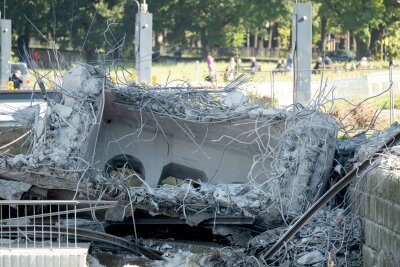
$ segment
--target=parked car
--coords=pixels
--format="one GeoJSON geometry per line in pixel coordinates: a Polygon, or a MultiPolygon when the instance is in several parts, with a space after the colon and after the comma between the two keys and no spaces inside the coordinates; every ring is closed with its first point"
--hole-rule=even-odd
{"type": "Polygon", "coordinates": [[[21,86],[22,89],[31,89],[32,87],[31,81],[30,81],[29,77],[29,73],[28,68],[26,63],[20,62],[11,62],[10,65],[10,75],[16,71],[16,70],[20,70],[22,75],[22,80],[23,82],[21,86]]]}
{"type": "Polygon", "coordinates": [[[335,62],[348,62],[353,61],[355,60],[355,56],[353,53],[346,50],[338,50],[334,51],[330,51],[326,52],[326,56],[327,56],[335,62]]]}

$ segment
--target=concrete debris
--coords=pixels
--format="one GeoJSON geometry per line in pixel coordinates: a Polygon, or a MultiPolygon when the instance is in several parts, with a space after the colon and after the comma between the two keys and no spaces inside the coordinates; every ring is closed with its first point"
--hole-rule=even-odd
{"type": "MultiPolygon", "coordinates": [[[[32,185],[43,188],[65,189],[75,192],[78,197],[119,200],[121,205],[117,208],[108,210],[101,219],[116,221],[128,220],[138,210],[154,215],[183,219],[189,226],[200,225],[205,220],[227,215],[252,217],[266,232],[252,238],[249,231],[238,230],[224,225],[213,227],[214,234],[227,237],[237,249],[218,250],[200,261],[208,266],[262,266],[260,255],[266,251],[279,237],[289,224],[310,206],[326,189],[333,165],[338,127],[332,118],[314,109],[306,108],[289,110],[269,109],[257,106],[246,106],[246,96],[239,89],[248,81],[243,75],[221,90],[212,90],[187,88],[150,88],[143,85],[131,84],[126,86],[116,85],[106,79],[107,75],[101,69],[81,63],[64,75],[61,93],[63,98],[58,102],[50,101],[45,117],[37,119],[30,154],[0,157],[0,178],[17,181],[5,186],[17,188],[0,197],[7,199],[16,199],[32,185]],[[168,180],[175,180],[175,185],[159,185],[168,180]],[[113,114],[106,114],[107,100],[109,109],[119,111],[113,114]],[[248,243],[252,256],[243,249],[248,243]],[[151,144],[152,151],[147,150],[146,144],[151,144]],[[190,150],[193,143],[197,151],[190,150]],[[133,171],[122,172],[126,167],[133,171]],[[133,176],[137,181],[132,183],[133,176]]],[[[345,252],[347,259],[359,260],[361,252],[361,225],[358,218],[341,210],[319,212],[290,244],[273,261],[282,266],[288,266],[287,260],[302,265],[313,264],[327,259],[320,251],[332,251],[332,256],[339,264],[345,252]],[[331,237],[327,243],[326,236],[331,237]]],[[[79,225],[99,230],[101,224],[94,224],[78,221],[79,225]]],[[[367,153],[368,149],[360,148],[359,155],[367,153]]]]}
{"type": "MultiPolygon", "coordinates": [[[[170,136],[178,135],[177,130],[188,136],[190,140],[195,141],[193,136],[204,134],[193,126],[196,132],[185,125],[174,131],[169,132],[171,125],[164,122],[164,118],[168,116],[176,123],[183,121],[192,121],[200,123],[209,122],[222,124],[216,130],[221,131],[221,127],[226,127],[222,122],[227,120],[250,125],[249,129],[241,131],[237,137],[231,136],[229,132],[223,132],[219,138],[213,140],[214,144],[226,142],[227,146],[237,147],[243,146],[246,151],[253,150],[253,154],[248,157],[253,158],[253,162],[249,163],[247,179],[251,184],[245,189],[250,192],[235,202],[236,206],[243,209],[247,215],[252,214],[249,209],[259,210],[263,206],[267,206],[262,202],[278,204],[285,209],[285,213],[295,215],[304,210],[325,189],[333,160],[336,142],[337,127],[333,119],[321,113],[311,110],[305,109],[293,111],[273,110],[251,106],[238,107],[233,109],[218,101],[218,97],[211,98],[204,95],[215,95],[219,92],[203,90],[175,92],[171,90],[156,92],[145,90],[137,86],[135,88],[117,89],[112,90],[116,102],[123,104],[134,110],[141,110],[138,116],[142,116],[143,111],[161,114],[145,120],[153,119],[157,129],[154,135],[160,126],[168,143],[176,143],[180,140],[169,140],[170,136]],[[259,195],[264,195],[259,201],[259,195]],[[185,132],[185,127],[190,129],[185,132]],[[254,122],[255,128],[251,128],[254,122]]],[[[204,167],[205,172],[209,172],[211,177],[216,169],[206,170],[219,159],[212,155],[211,163],[204,167]]],[[[200,147],[215,146],[207,143],[204,137],[200,147]]],[[[217,199],[224,201],[232,201],[224,199],[224,195],[217,192],[217,199]]],[[[244,175],[238,181],[247,182],[244,175]]],[[[205,132],[207,138],[213,130],[205,132]]],[[[222,174],[227,168],[223,169],[217,171],[222,174]]],[[[243,171],[244,166],[237,171],[243,171]]],[[[182,189],[173,189],[180,192],[182,189]]],[[[164,196],[158,193],[157,197],[164,196]]],[[[142,125],[139,130],[143,131],[142,125]]]]}
{"type": "Polygon", "coordinates": [[[357,154],[357,150],[366,142],[367,138],[365,132],[363,132],[351,138],[346,140],[339,140],[336,146],[335,159],[339,162],[337,163],[343,167],[345,167],[350,166],[357,162],[358,162],[358,160],[356,156],[357,154]]]}
{"type": "Polygon", "coordinates": [[[265,262],[260,261],[255,257],[247,255],[244,249],[226,247],[215,252],[210,255],[208,255],[204,261],[204,266],[217,267],[228,267],[235,266],[233,267],[243,266],[250,267],[267,266],[265,262]]]}
{"type": "Polygon", "coordinates": [[[30,126],[34,125],[36,119],[39,117],[40,107],[39,105],[35,105],[27,107],[20,109],[16,111],[12,114],[13,119],[25,126],[30,126]]]}
{"type": "Polygon", "coordinates": [[[264,112],[264,108],[257,108],[250,110],[248,113],[250,119],[256,119],[261,116],[264,112]]]}
{"type": "MultiPolygon", "coordinates": [[[[203,122],[210,122],[231,120],[242,117],[242,112],[236,112],[235,109],[239,107],[246,100],[242,92],[234,91],[230,92],[227,88],[221,91],[215,90],[197,90],[185,88],[155,91],[149,90],[134,84],[125,88],[114,89],[112,92],[118,103],[123,103],[128,105],[132,108],[144,111],[166,115],[184,120],[203,122]],[[228,93],[224,98],[221,94],[228,93]],[[214,98],[210,95],[216,95],[214,98]]],[[[243,111],[249,111],[255,107],[245,107],[243,111]]]]}
{"type": "Polygon", "coordinates": [[[123,221],[125,217],[125,209],[121,207],[116,207],[114,208],[110,208],[106,210],[106,213],[104,219],[108,221],[113,221],[117,222],[119,221],[123,221]]]}
{"type": "Polygon", "coordinates": [[[72,107],[62,105],[57,103],[54,107],[54,111],[63,118],[66,119],[68,119],[72,113],[73,110],[72,107]]]}
{"type": "Polygon", "coordinates": [[[395,146],[391,148],[391,152],[393,152],[396,156],[400,156],[400,146],[395,146]]]}
{"type": "Polygon", "coordinates": [[[67,94],[71,93],[73,94],[69,96],[73,98],[77,94],[81,94],[87,97],[92,97],[97,95],[103,90],[104,72],[97,68],[87,65],[82,64],[78,64],[73,68],[72,68],[64,74],[62,84],[62,88],[67,94]]]}
{"type": "MultiPolygon", "coordinates": [[[[307,223],[300,231],[298,235],[290,241],[285,248],[280,250],[271,260],[271,262],[277,261],[282,263],[288,258],[292,262],[296,262],[300,265],[310,265],[327,260],[327,256],[316,252],[330,252],[331,261],[336,263],[337,267],[352,263],[356,264],[362,261],[362,249],[363,235],[361,218],[351,213],[348,213],[341,209],[335,209],[333,210],[320,210],[307,223]]],[[[249,244],[256,251],[260,251],[261,255],[279,239],[281,234],[287,230],[280,227],[278,228],[269,230],[262,234],[251,239],[249,244]]]]}
{"type": "Polygon", "coordinates": [[[20,200],[23,193],[27,191],[31,188],[32,185],[24,182],[13,181],[11,180],[6,180],[0,179],[0,188],[3,190],[0,190],[0,198],[8,200],[20,200]]]}
{"type": "Polygon", "coordinates": [[[360,163],[361,162],[367,159],[372,153],[376,151],[377,147],[378,147],[384,143],[389,137],[394,136],[395,132],[400,132],[400,126],[396,121],[390,128],[384,129],[386,130],[382,132],[378,131],[375,131],[360,147],[357,152],[357,159],[360,163]]]}
{"type": "Polygon", "coordinates": [[[246,98],[242,91],[234,91],[227,93],[227,95],[225,97],[224,102],[230,109],[235,108],[241,107],[246,100],[246,98]]]}
{"type": "Polygon", "coordinates": [[[88,267],[107,267],[104,265],[100,264],[99,260],[91,255],[89,254],[87,257],[87,263],[88,267]]]}
{"type": "Polygon", "coordinates": [[[297,264],[302,265],[312,265],[321,262],[325,259],[321,252],[317,250],[307,253],[299,258],[298,260],[297,258],[297,264]]]}
{"type": "Polygon", "coordinates": [[[39,118],[35,128],[36,130],[31,153],[26,155],[17,155],[11,158],[0,157],[0,166],[5,167],[0,169],[0,176],[2,176],[14,179],[18,179],[17,173],[28,173],[21,180],[40,186],[46,185],[51,188],[65,188],[72,189],[77,186],[68,186],[68,182],[56,182],[56,179],[51,179],[44,183],[38,183],[37,177],[63,177],[75,184],[79,174],[79,170],[90,168],[90,158],[87,157],[87,147],[90,142],[92,128],[98,123],[96,115],[99,113],[99,104],[103,101],[99,93],[103,91],[104,74],[101,74],[99,70],[89,65],[79,65],[75,68],[70,70],[64,75],[63,84],[63,98],[60,103],[49,103],[46,113],[45,118],[39,118]],[[67,100],[67,106],[63,104],[64,99],[67,100]]]}
{"type": "Polygon", "coordinates": [[[250,231],[246,231],[241,229],[236,229],[232,227],[224,226],[216,226],[214,227],[213,228],[213,234],[223,237],[227,238],[227,239],[231,244],[235,244],[235,246],[242,247],[246,247],[248,243],[252,236],[250,231]]]}

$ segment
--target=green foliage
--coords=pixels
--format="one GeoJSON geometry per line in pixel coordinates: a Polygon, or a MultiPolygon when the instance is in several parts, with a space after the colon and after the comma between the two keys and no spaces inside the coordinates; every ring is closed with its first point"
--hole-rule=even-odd
{"type": "MultiPolygon", "coordinates": [[[[129,0],[101,0],[96,4],[89,0],[27,0],[20,2],[0,0],[1,8],[5,4],[7,17],[12,19],[14,45],[26,43],[33,37],[49,47],[54,40],[61,49],[82,50],[92,58],[96,58],[96,51],[111,51],[108,56],[133,56],[134,25],[137,8],[135,1],[129,0]],[[126,45],[123,50],[114,50],[123,39],[126,45]]],[[[289,48],[293,1],[285,0],[254,0],[250,1],[236,0],[148,0],[149,11],[153,13],[153,28],[156,33],[162,35],[165,45],[178,45],[182,47],[196,46],[200,42],[204,53],[211,51],[215,47],[229,46],[238,47],[245,45],[247,31],[253,34],[257,33],[265,39],[276,41],[284,48],[289,48]]],[[[400,36],[400,5],[399,1],[379,0],[354,0],[350,1],[334,0],[313,0],[313,43],[321,42],[321,33],[344,33],[348,31],[356,37],[359,54],[366,53],[384,38],[384,29],[387,29],[389,41],[388,52],[391,56],[398,56],[400,52],[399,40],[400,36]],[[323,20],[325,24],[323,29],[321,25],[323,20]]]]}
{"type": "MultiPolygon", "coordinates": [[[[318,13],[320,17],[325,16],[328,22],[327,27],[327,33],[332,32],[344,32],[349,31],[357,39],[357,55],[361,55],[364,56],[371,53],[371,48],[374,48],[376,42],[384,37],[384,29],[391,29],[395,23],[400,21],[399,13],[400,15],[400,4],[398,1],[376,0],[354,0],[350,1],[334,0],[317,0],[312,2],[319,4],[319,11],[318,13]]],[[[400,52],[398,47],[392,47],[393,53],[396,51],[400,52]]],[[[389,30],[390,34],[394,34],[390,30],[389,30]]],[[[400,29],[396,26],[396,30],[400,29]]]]}
{"type": "Polygon", "coordinates": [[[388,41],[387,46],[388,44],[388,55],[391,57],[399,57],[400,55],[400,21],[391,26],[389,30],[388,41]]]}

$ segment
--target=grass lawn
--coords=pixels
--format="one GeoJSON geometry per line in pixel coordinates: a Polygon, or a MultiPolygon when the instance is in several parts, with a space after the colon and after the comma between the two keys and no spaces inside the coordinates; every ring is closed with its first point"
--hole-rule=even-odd
{"type": "MultiPolygon", "coordinates": [[[[381,110],[379,109],[388,110],[390,109],[390,96],[389,92],[387,92],[383,94],[369,99],[365,101],[365,105],[367,105],[373,109],[376,110],[381,110]]],[[[364,100],[362,99],[352,98],[354,99],[350,99],[342,100],[344,99],[336,100],[333,104],[334,108],[339,109],[348,109],[352,107],[352,104],[356,105],[362,101],[364,100]]],[[[400,109],[400,93],[394,93],[394,109],[400,109]]],[[[331,109],[333,103],[329,103],[325,105],[326,110],[327,109],[331,109]]]]}
{"type": "MultiPolygon", "coordinates": [[[[159,83],[164,84],[168,81],[175,80],[180,80],[193,82],[197,81],[201,82],[205,81],[205,77],[209,74],[206,62],[199,62],[198,67],[195,62],[185,63],[187,62],[176,64],[172,62],[170,63],[157,63],[153,64],[152,75],[154,75],[159,83]]],[[[353,70],[346,70],[346,65],[343,63],[335,63],[332,68],[318,74],[312,74],[312,80],[319,81],[321,78],[326,79],[339,79],[358,76],[362,75],[366,75],[372,72],[387,71],[387,69],[382,68],[377,64],[373,69],[353,70]]],[[[255,75],[250,75],[255,82],[271,82],[272,80],[277,81],[292,81],[294,75],[290,72],[273,72],[277,64],[273,63],[263,62],[259,64],[262,71],[256,73],[255,75]]],[[[228,65],[227,61],[222,62],[217,60],[215,64],[217,82],[224,82],[224,76],[225,70],[228,65]]],[[[244,69],[249,69],[251,63],[244,61],[244,69]]],[[[348,63],[347,68],[350,68],[348,63]]]]}
{"type": "MultiPolygon", "coordinates": [[[[207,75],[209,75],[207,64],[205,61],[201,61],[197,64],[195,61],[191,62],[181,62],[176,64],[173,60],[162,63],[153,62],[152,69],[152,74],[156,79],[156,83],[163,85],[176,80],[188,82],[204,82],[207,75]]],[[[350,77],[354,77],[367,74],[373,72],[388,71],[379,63],[373,64],[374,69],[352,70],[346,70],[346,65],[343,63],[335,63],[331,69],[316,74],[312,74],[312,81],[319,81],[322,79],[341,79],[350,77]]],[[[254,75],[248,74],[254,82],[288,81],[292,81],[293,77],[293,72],[272,72],[277,64],[268,62],[259,63],[261,70],[254,75]]],[[[109,67],[111,78],[123,83],[136,80],[136,73],[132,63],[114,65],[109,67]]],[[[228,65],[228,61],[215,61],[216,78],[217,82],[224,82],[224,78],[225,70],[228,65]]],[[[49,81],[54,80],[52,71],[48,69],[41,69],[37,71],[42,75],[47,74],[49,81]]],[[[250,61],[243,61],[243,67],[248,70],[250,66],[250,61]]],[[[35,81],[35,77],[31,75],[32,85],[35,81]]]]}

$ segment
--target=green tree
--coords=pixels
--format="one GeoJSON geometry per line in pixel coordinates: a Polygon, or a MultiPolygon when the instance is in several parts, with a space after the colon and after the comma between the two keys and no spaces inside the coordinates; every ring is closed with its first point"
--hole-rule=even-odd
{"type": "Polygon", "coordinates": [[[284,34],[290,31],[291,21],[292,1],[284,0],[273,0],[269,1],[257,0],[250,1],[240,7],[242,8],[240,13],[242,17],[245,27],[252,29],[255,37],[254,43],[257,43],[258,37],[258,33],[266,32],[268,41],[268,48],[272,48],[274,39],[278,46],[283,42],[289,44],[288,40],[289,36],[284,34]],[[280,40],[283,36],[286,40],[280,40]]]}
{"type": "Polygon", "coordinates": [[[201,43],[203,57],[215,46],[220,46],[229,42],[229,40],[233,41],[230,29],[239,25],[239,18],[237,11],[242,2],[238,0],[215,1],[213,0],[184,0],[162,1],[149,2],[150,8],[154,12],[155,24],[161,19],[160,25],[155,26],[155,30],[160,32],[165,31],[169,42],[181,45],[187,45],[189,41],[186,37],[190,32],[193,38],[198,38],[201,43]]]}
{"type": "Polygon", "coordinates": [[[397,1],[385,0],[354,0],[350,1],[332,0],[319,0],[313,2],[321,3],[321,14],[327,14],[326,18],[331,21],[331,23],[339,26],[344,31],[350,31],[355,37],[357,45],[357,56],[359,57],[371,54],[372,52],[376,51],[377,42],[382,39],[382,36],[385,28],[391,28],[394,23],[400,19],[400,5],[397,1]]]}

